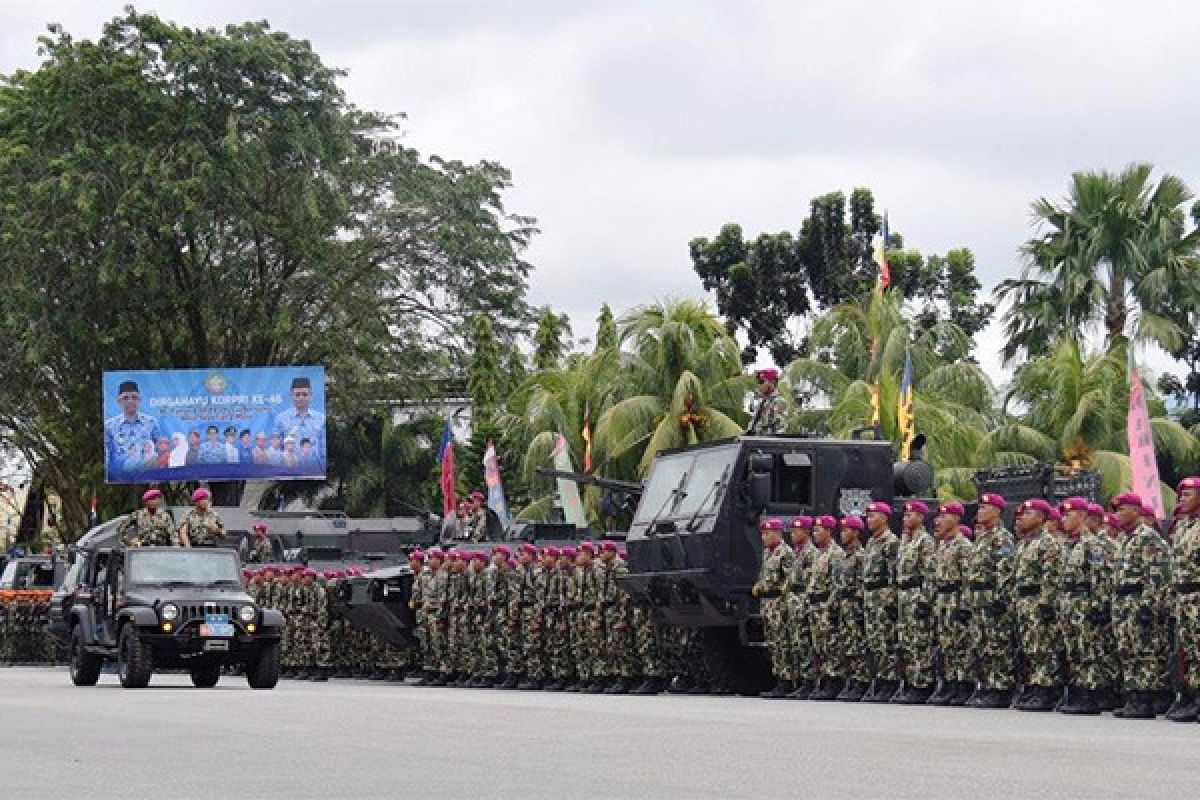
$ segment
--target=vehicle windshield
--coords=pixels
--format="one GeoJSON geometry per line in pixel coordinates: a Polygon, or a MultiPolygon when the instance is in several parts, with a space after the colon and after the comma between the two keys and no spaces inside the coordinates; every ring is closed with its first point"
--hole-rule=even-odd
{"type": "Polygon", "coordinates": [[[19,590],[28,589],[41,589],[53,587],[53,566],[45,563],[12,561],[7,564],[0,578],[0,587],[19,590]]]}
{"type": "Polygon", "coordinates": [[[204,584],[229,581],[240,584],[240,574],[236,558],[232,552],[178,548],[158,551],[136,551],[129,554],[128,579],[130,583],[160,583],[179,582],[193,584],[204,584]]]}
{"type": "Polygon", "coordinates": [[[736,445],[668,456],[656,460],[646,485],[636,519],[640,522],[648,522],[654,519],[708,512],[719,506],[723,491],[720,483],[724,477],[727,487],[730,476],[725,470],[731,470],[738,451],[736,445]]]}
{"type": "Polygon", "coordinates": [[[15,560],[6,564],[2,574],[0,574],[0,587],[5,588],[13,588],[17,565],[15,560]]]}

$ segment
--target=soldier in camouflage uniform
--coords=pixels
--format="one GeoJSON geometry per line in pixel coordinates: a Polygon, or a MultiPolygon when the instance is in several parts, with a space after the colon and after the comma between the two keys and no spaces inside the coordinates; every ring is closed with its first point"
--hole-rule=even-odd
{"type": "Polygon", "coordinates": [[[270,540],[267,535],[267,524],[259,522],[253,525],[253,547],[248,556],[248,561],[252,563],[266,563],[272,560],[273,556],[273,551],[270,540]]]}
{"type": "Polygon", "coordinates": [[[226,534],[223,522],[211,507],[211,494],[208,489],[202,487],[195,490],[191,497],[193,506],[178,530],[178,538],[181,545],[187,547],[215,547],[218,541],[225,538],[226,534]]]}
{"type": "Polygon", "coordinates": [[[870,679],[872,689],[861,698],[867,702],[889,702],[899,689],[901,676],[898,660],[898,638],[897,625],[899,618],[896,570],[899,558],[900,540],[889,528],[891,508],[887,503],[873,502],[867,507],[866,520],[869,537],[863,550],[862,578],[865,638],[872,675],[870,679]]]}
{"type": "Polygon", "coordinates": [[[466,683],[465,664],[471,638],[469,604],[470,589],[464,552],[452,549],[447,555],[446,574],[446,607],[447,621],[446,646],[442,667],[442,671],[448,685],[461,686],[466,683]]]}
{"type": "Polygon", "coordinates": [[[923,526],[928,507],[920,500],[909,500],[902,505],[902,534],[897,556],[896,580],[897,588],[897,646],[905,687],[891,698],[892,703],[922,704],[927,702],[933,691],[935,678],[935,631],[934,608],[937,589],[932,576],[937,543],[923,526]]]}
{"type": "Polygon", "coordinates": [[[328,680],[332,672],[333,664],[330,631],[330,625],[333,614],[333,597],[329,589],[329,583],[333,578],[334,572],[330,570],[316,576],[309,586],[310,597],[309,602],[313,617],[312,644],[312,662],[309,672],[310,680],[323,682],[328,680]]]}
{"type": "Polygon", "coordinates": [[[665,659],[662,646],[659,626],[655,621],[648,597],[644,596],[633,598],[631,624],[633,629],[635,654],[637,658],[642,682],[630,692],[636,695],[652,695],[661,693],[665,687],[665,659]]]}
{"type": "Polygon", "coordinates": [[[1172,572],[1174,595],[1174,615],[1177,634],[1177,643],[1183,663],[1179,698],[1166,715],[1169,720],[1181,722],[1194,722],[1200,715],[1200,590],[1200,477],[1187,477],[1178,484],[1179,518],[1175,532],[1172,572]]]}
{"type": "Polygon", "coordinates": [[[487,595],[488,586],[486,573],[489,563],[488,555],[481,551],[472,553],[468,563],[467,579],[467,626],[470,634],[465,644],[464,667],[469,677],[464,685],[473,688],[483,688],[488,684],[484,678],[485,670],[483,649],[485,642],[483,632],[488,614],[487,595]]]}
{"type": "Polygon", "coordinates": [[[413,632],[417,642],[415,664],[422,680],[427,680],[431,670],[428,635],[424,605],[422,594],[426,581],[424,576],[426,571],[425,567],[426,555],[420,548],[409,551],[408,558],[409,567],[413,574],[413,582],[410,590],[409,607],[413,612],[414,625],[413,632]]]}
{"type": "Polygon", "coordinates": [[[580,677],[580,692],[597,693],[603,690],[603,667],[597,656],[601,649],[603,638],[603,617],[600,602],[600,586],[599,573],[594,558],[597,549],[592,542],[583,542],[578,549],[576,564],[576,599],[572,605],[577,607],[575,664],[580,677]]]}
{"type": "Polygon", "coordinates": [[[543,635],[544,610],[541,604],[545,594],[544,588],[545,576],[535,561],[539,551],[534,545],[526,543],[521,545],[518,556],[518,566],[514,573],[513,591],[511,595],[509,628],[515,636],[510,657],[510,671],[508,683],[515,683],[515,689],[540,689],[544,680],[543,635]]]}
{"type": "Polygon", "coordinates": [[[170,546],[178,543],[175,533],[174,522],[169,511],[163,508],[162,492],[157,489],[149,489],[141,496],[145,507],[132,513],[120,527],[121,542],[127,547],[154,546],[170,546]]]}
{"type": "Polygon", "coordinates": [[[1126,493],[1115,498],[1116,512],[1126,536],[1118,555],[1114,575],[1114,594],[1112,613],[1123,677],[1126,705],[1115,712],[1116,716],[1127,718],[1153,718],[1162,694],[1168,689],[1169,657],[1170,646],[1167,615],[1171,596],[1171,575],[1168,547],[1159,532],[1142,521],[1142,501],[1136,494],[1126,493]]]}
{"type": "Polygon", "coordinates": [[[795,556],[791,547],[783,541],[783,521],[770,516],[759,521],[759,530],[763,547],[759,576],[752,588],[752,595],[759,598],[766,642],[776,682],[774,687],[760,695],[765,698],[783,698],[795,690],[787,633],[788,617],[788,596],[795,556]]]}
{"type": "Polygon", "coordinates": [[[839,645],[838,635],[841,622],[838,583],[845,554],[841,546],[832,538],[838,522],[831,515],[816,518],[813,530],[813,542],[818,552],[812,571],[807,593],[808,607],[810,611],[813,650],[819,674],[816,686],[810,695],[811,700],[834,700],[845,685],[845,677],[841,670],[841,659],[837,649],[839,645]]]}
{"type": "Polygon", "coordinates": [[[789,586],[786,635],[790,652],[791,671],[797,687],[787,696],[793,699],[807,699],[814,688],[817,671],[813,655],[812,631],[807,595],[810,578],[818,553],[817,548],[811,543],[812,516],[796,516],[791,523],[791,545],[795,555],[789,586]]]}
{"type": "Polygon", "coordinates": [[[633,652],[633,639],[631,621],[631,606],[629,594],[619,585],[618,578],[628,573],[627,564],[619,557],[616,542],[606,541],[601,544],[600,580],[601,602],[603,609],[605,638],[602,653],[604,671],[608,677],[605,692],[611,694],[628,693],[635,685],[635,666],[633,652]]]}
{"type": "Polygon", "coordinates": [[[845,702],[858,702],[869,688],[871,674],[868,661],[863,600],[863,572],[865,560],[861,539],[866,526],[860,516],[842,517],[839,532],[845,556],[839,566],[835,592],[839,605],[839,627],[836,638],[836,651],[840,660],[839,672],[845,679],[845,686],[835,699],[845,702]]]}
{"type": "Polygon", "coordinates": [[[285,570],[281,577],[276,597],[277,607],[285,617],[285,624],[281,644],[281,656],[282,676],[286,678],[295,678],[300,669],[298,641],[301,621],[297,601],[299,594],[298,583],[300,579],[299,571],[303,569],[293,566],[285,570]]]}
{"type": "Polygon", "coordinates": [[[504,683],[505,657],[508,651],[507,645],[509,598],[511,583],[508,576],[509,549],[499,545],[492,549],[491,564],[484,574],[484,596],[486,604],[485,621],[480,633],[481,643],[481,668],[484,686],[494,687],[504,683]]]}
{"type": "Polygon", "coordinates": [[[776,391],[779,373],[775,368],[756,370],[755,375],[759,399],[746,433],[754,435],[776,435],[784,433],[786,428],[786,411],[784,403],[776,391]]]}
{"type": "Polygon", "coordinates": [[[1011,533],[1002,525],[1002,514],[1007,502],[998,494],[985,494],[980,497],[976,520],[978,532],[967,565],[967,594],[971,615],[972,641],[978,664],[979,687],[966,704],[971,707],[986,708],[1008,708],[1014,684],[1014,673],[1012,661],[1014,641],[1014,622],[1011,600],[1015,543],[1011,533]]]}
{"type": "Polygon", "coordinates": [[[569,600],[568,591],[571,578],[570,569],[561,550],[555,547],[543,548],[543,570],[547,573],[544,604],[545,613],[544,626],[545,655],[547,662],[548,680],[545,686],[546,690],[557,691],[563,690],[570,684],[572,675],[571,664],[574,655],[570,652],[569,611],[569,600]]]}
{"type": "Polygon", "coordinates": [[[938,543],[933,555],[932,580],[935,592],[934,613],[937,649],[940,655],[939,685],[927,702],[931,705],[962,706],[974,692],[976,683],[972,666],[971,611],[967,589],[967,570],[974,545],[959,522],[966,511],[960,503],[949,502],[941,505],[934,521],[934,532],[938,543]]]}
{"type": "Polygon", "coordinates": [[[1095,531],[1086,523],[1091,516],[1091,505],[1084,498],[1072,497],[1062,503],[1064,531],[1076,541],[1066,554],[1062,570],[1060,607],[1070,678],[1066,702],[1059,706],[1058,711],[1068,714],[1099,714],[1108,703],[1104,700],[1113,690],[1116,680],[1111,626],[1112,572],[1116,551],[1110,539],[1101,532],[1095,531]]]}
{"type": "Polygon", "coordinates": [[[1023,689],[1012,704],[1015,709],[1026,711],[1050,711],[1054,709],[1063,691],[1063,667],[1060,654],[1063,632],[1059,623],[1058,608],[1064,547],[1057,533],[1047,525],[1052,509],[1046,501],[1039,498],[1023,502],[1017,509],[1017,531],[1020,538],[1014,563],[1015,613],[1018,646],[1027,669],[1023,689]]]}

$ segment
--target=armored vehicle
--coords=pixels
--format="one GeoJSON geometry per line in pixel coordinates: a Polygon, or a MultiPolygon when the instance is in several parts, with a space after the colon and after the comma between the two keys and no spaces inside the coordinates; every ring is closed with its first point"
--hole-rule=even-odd
{"type": "Polygon", "coordinates": [[[784,436],[744,436],[661,453],[655,459],[626,540],[629,574],[618,580],[637,600],[650,608],[661,623],[699,630],[711,672],[733,687],[749,693],[768,679],[759,604],[750,594],[760,567],[762,546],[756,524],[764,516],[861,514],[872,500],[892,503],[897,495],[918,495],[932,488],[933,468],[919,460],[895,464],[890,442],[869,440],[838,440],[784,436]]]}
{"type": "Polygon", "coordinates": [[[111,545],[104,536],[97,536],[75,551],[75,558],[52,602],[48,629],[68,645],[71,680],[78,686],[95,685],[105,660],[115,660],[122,687],[141,688],[148,684],[156,668],[187,669],[195,686],[207,689],[217,684],[223,665],[242,665],[251,688],[273,689],[279,678],[279,646],[285,618],[276,610],[257,607],[243,587],[237,553],[225,548],[126,548],[111,545]]]}
{"type": "Polygon", "coordinates": [[[37,590],[49,591],[53,587],[54,577],[54,566],[51,556],[47,555],[21,556],[7,561],[0,572],[0,590],[24,591],[37,590]]]}

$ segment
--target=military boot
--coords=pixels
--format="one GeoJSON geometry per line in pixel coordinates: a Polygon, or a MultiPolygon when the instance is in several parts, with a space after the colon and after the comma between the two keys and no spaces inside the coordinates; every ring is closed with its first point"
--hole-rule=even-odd
{"type": "Polygon", "coordinates": [[[1197,721],[1198,713],[1198,708],[1195,696],[1191,692],[1183,691],[1179,695],[1175,702],[1166,713],[1166,719],[1176,722],[1193,722],[1197,721]]]}
{"type": "Polygon", "coordinates": [[[1155,712],[1153,692],[1135,691],[1129,693],[1125,706],[1113,712],[1115,717],[1126,719],[1152,719],[1156,716],[1155,712]]]}
{"type": "Polygon", "coordinates": [[[759,693],[760,698],[776,699],[780,699],[785,697],[793,691],[795,687],[792,681],[788,680],[778,680],[772,689],[759,693]]]}
{"type": "Polygon", "coordinates": [[[337,679],[348,679],[353,677],[353,673],[350,669],[346,668],[338,668],[334,674],[333,677],[337,679]]]}
{"type": "Polygon", "coordinates": [[[1097,715],[1101,713],[1101,708],[1097,701],[1098,692],[1094,690],[1075,687],[1070,687],[1067,700],[1056,709],[1061,713],[1072,715],[1097,715]]]}
{"type": "Polygon", "coordinates": [[[647,676],[642,683],[632,690],[631,694],[638,695],[656,695],[662,692],[663,688],[662,683],[660,678],[653,676],[647,676]]]}
{"type": "Polygon", "coordinates": [[[876,679],[873,684],[870,692],[864,695],[863,701],[871,703],[887,703],[892,702],[893,698],[898,694],[902,694],[901,687],[901,681],[897,680],[886,680],[876,679]]]}
{"type": "Polygon", "coordinates": [[[836,699],[838,695],[844,687],[844,681],[841,677],[822,676],[818,681],[816,689],[810,695],[809,699],[816,701],[830,701],[836,699]]]}
{"type": "Polygon", "coordinates": [[[1061,687],[1052,687],[1032,686],[1027,688],[1022,698],[1013,702],[1012,707],[1017,710],[1024,711],[1053,711],[1061,696],[1061,687]]]}
{"type": "Polygon", "coordinates": [[[710,693],[710,685],[702,681],[690,682],[686,692],[688,695],[706,695],[710,693]]]}
{"type": "Polygon", "coordinates": [[[496,688],[507,690],[516,690],[521,680],[521,676],[512,673],[508,673],[502,682],[496,688]]]}
{"type": "Polygon", "coordinates": [[[960,681],[954,683],[954,691],[948,699],[947,706],[964,706],[975,691],[975,684],[971,681],[960,681]]]}
{"type": "Polygon", "coordinates": [[[630,688],[628,680],[624,678],[618,678],[613,681],[605,688],[604,693],[612,695],[625,694],[629,692],[630,688]]]}
{"type": "Polygon", "coordinates": [[[931,686],[922,687],[912,686],[908,686],[902,691],[898,692],[891,698],[890,702],[896,704],[922,705],[928,703],[934,690],[931,686]]]}
{"type": "Polygon", "coordinates": [[[1174,691],[1170,690],[1160,690],[1151,692],[1152,704],[1156,715],[1162,715],[1166,713],[1173,704],[1175,697],[1174,691]]]}
{"type": "Polygon", "coordinates": [[[564,687],[564,692],[577,693],[581,690],[581,681],[578,679],[574,679],[566,684],[564,687]]]}
{"type": "Polygon", "coordinates": [[[406,682],[408,673],[404,668],[396,668],[391,671],[389,675],[389,682],[406,682]]]}
{"type": "Polygon", "coordinates": [[[310,679],[316,682],[327,682],[329,678],[328,670],[324,668],[316,668],[310,672],[310,679]]]}
{"type": "Polygon", "coordinates": [[[844,688],[838,693],[835,699],[842,702],[857,702],[861,701],[868,688],[868,684],[864,682],[854,680],[850,680],[845,683],[844,688]]]}
{"type": "Polygon", "coordinates": [[[1112,711],[1124,705],[1123,700],[1119,692],[1110,687],[1096,692],[1096,702],[1102,711],[1112,711]]]}
{"type": "Polygon", "coordinates": [[[691,687],[692,681],[685,675],[680,674],[675,676],[671,679],[667,688],[667,693],[678,694],[686,694],[691,687]]]}
{"type": "Polygon", "coordinates": [[[965,705],[972,708],[993,709],[999,709],[1008,708],[1012,701],[1012,694],[1010,690],[979,688],[967,700],[965,705]]]}
{"type": "Polygon", "coordinates": [[[604,692],[605,686],[603,681],[599,679],[594,679],[581,687],[580,692],[586,694],[599,694],[604,692]]]}
{"type": "Polygon", "coordinates": [[[788,694],[789,699],[805,700],[809,699],[813,690],[813,683],[810,679],[805,679],[798,684],[795,690],[788,694]]]}
{"type": "Polygon", "coordinates": [[[948,705],[947,701],[951,699],[955,696],[957,690],[957,686],[955,682],[945,680],[941,680],[937,684],[936,688],[926,700],[926,704],[935,706],[948,705]]]}

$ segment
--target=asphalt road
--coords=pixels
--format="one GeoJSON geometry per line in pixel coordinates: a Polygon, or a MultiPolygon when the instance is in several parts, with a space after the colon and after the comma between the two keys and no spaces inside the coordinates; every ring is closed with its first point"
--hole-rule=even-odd
{"type": "Polygon", "coordinates": [[[1200,725],[958,709],[920,708],[684,696],[636,697],[421,688],[362,682],[283,682],[275,691],[250,691],[242,679],[224,678],[215,690],[194,690],[184,675],[156,676],[149,690],[123,691],[110,674],[96,688],[74,688],[64,670],[12,668],[0,670],[0,795],[9,798],[389,798],[570,798],[1001,797],[1188,797],[1200,789],[1200,725]]]}

